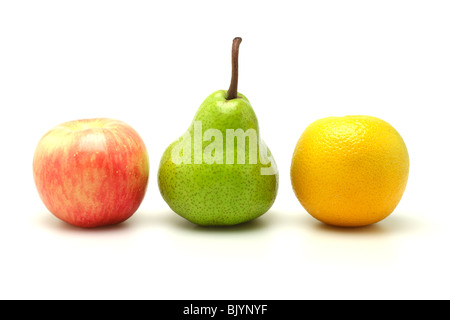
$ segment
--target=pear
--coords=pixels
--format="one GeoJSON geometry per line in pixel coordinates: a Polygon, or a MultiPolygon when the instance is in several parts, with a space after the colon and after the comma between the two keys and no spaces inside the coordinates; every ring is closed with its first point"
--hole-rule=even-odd
{"type": "Polygon", "coordinates": [[[238,57],[241,38],[234,38],[232,49],[232,77],[229,90],[219,90],[208,96],[198,109],[190,126],[184,135],[170,145],[165,151],[161,159],[158,174],[158,185],[162,197],[174,212],[195,224],[205,226],[225,226],[240,224],[254,219],[266,213],[274,203],[278,191],[279,177],[276,164],[270,151],[261,138],[257,117],[248,99],[242,94],[237,92],[238,76],[238,57]]]}

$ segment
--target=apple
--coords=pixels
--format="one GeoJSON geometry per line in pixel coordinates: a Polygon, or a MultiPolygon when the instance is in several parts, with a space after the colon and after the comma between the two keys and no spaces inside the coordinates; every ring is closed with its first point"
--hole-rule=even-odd
{"type": "Polygon", "coordinates": [[[104,118],[71,121],[58,125],[44,135],[37,145],[33,160],[33,170],[34,180],[39,194],[44,204],[53,215],[70,224],[79,227],[90,228],[121,223],[133,215],[139,207],[145,195],[149,176],[149,163],[147,150],[143,141],[136,131],[122,121],[104,118]]]}

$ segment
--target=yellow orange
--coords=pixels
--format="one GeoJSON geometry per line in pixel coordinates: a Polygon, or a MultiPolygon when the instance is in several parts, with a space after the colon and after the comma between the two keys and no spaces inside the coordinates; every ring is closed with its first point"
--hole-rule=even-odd
{"type": "Polygon", "coordinates": [[[308,126],[299,139],[294,152],[291,165],[291,180],[293,189],[298,199],[307,212],[317,219],[327,224],[348,227],[364,226],[381,221],[392,213],[400,201],[406,187],[409,171],[409,158],[407,148],[400,134],[388,123],[378,118],[369,116],[348,116],[344,117],[331,117],[318,120],[308,126]]]}

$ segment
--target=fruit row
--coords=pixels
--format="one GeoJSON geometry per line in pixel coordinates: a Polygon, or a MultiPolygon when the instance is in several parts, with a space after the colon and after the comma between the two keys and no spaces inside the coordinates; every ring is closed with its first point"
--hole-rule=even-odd
{"type": "MultiPolygon", "coordinates": [[[[238,57],[241,38],[234,38],[232,49],[232,77],[229,89],[216,91],[206,98],[199,108],[191,125],[183,136],[169,146],[161,157],[158,173],[158,184],[162,197],[173,211],[193,223],[204,226],[235,225],[255,219],[267,212],[273,204],[278,192],[279,176],[274,157],[261,139],[257,117],[248,99],[237,90],[238,76],[238,57]]],[[[371,116],[347,116],[320,119],[308,126],[300,137],[293,153],[290,172],[293,190],[302,206],[315,218],[330,225],[352,227],[369,225],[382,220],[392,213],[402,198],[408,180],[409,158],[406,146],[400,134],[387,122],[371,116]]],[[[43,136],[35,151],[33,162],[33,174],[38,193],[49,211],[62,220],[76,226],[90,228],[120,223],[126,220],[136,212],[145,196],[149,174],[149,164],[146,146],[138,133],[130,126],[119,120],[99,118],[72,121],[58,125],[43,136]]]]}

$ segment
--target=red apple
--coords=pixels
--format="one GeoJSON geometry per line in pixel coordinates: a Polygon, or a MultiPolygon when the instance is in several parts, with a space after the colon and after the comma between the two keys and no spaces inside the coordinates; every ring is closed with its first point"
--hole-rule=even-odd
{"type": "Polygon", "coordinates": [[[125,221],[135,213],[144,198],[147,186],[149,174],[149,164],[147,151],[144,142],[133,128],[118,120],[100,118],[71,121],[57,126],[44,135],[38,144],[33,158],[33,171],[35,183],[40,196],[48,210],[60,219],[72,225],[88,228],[115,224],[125,221]]]}

